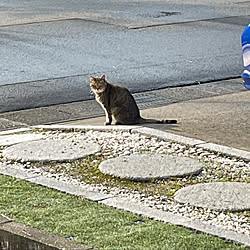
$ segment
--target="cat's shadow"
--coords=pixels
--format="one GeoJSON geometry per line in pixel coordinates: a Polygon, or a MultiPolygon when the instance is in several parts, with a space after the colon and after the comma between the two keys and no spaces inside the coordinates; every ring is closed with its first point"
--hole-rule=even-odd
{"type": "Polygon", "coordinates": [[[177,131],[175,132],[179,131],[179,123],[175,124],[142,124],[139,126],[150,128],[157,129],[163,131],[174,131],[172,132],[177,131]]]}

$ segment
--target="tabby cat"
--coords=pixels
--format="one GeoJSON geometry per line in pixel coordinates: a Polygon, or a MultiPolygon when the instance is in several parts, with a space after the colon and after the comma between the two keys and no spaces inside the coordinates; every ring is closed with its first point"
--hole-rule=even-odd
{"type": "Polygon", "coordinates": [[[134,99],[129,90],[124,87],[118,85],[114,85],[107,82],[104,74],[100,77],[96,77],[90,76],[90,89],[94,92],[97,102],[100,103],[105,112],[106,116],[106,120],[105,125],[111,125],[112,121],[112,115],[116,121],[115,124],[118,125],[128,125],[150,123],[173,124],[178,122],[175,120],[165,120],[145,119],[140,116],[140,112],[138,107],[134,99]]]}

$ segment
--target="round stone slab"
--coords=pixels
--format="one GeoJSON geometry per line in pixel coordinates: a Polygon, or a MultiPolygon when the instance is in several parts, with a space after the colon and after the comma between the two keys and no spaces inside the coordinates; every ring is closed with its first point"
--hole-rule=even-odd
{"type": "Polygon", "coordinates": [[[74,160],[86,157],[89,155],[99,152],[100,148],[98,144],[90,143],[82,141],[75,141],[63,139],[61,140],[42,140],[26,142],[20,143],[13,146],[9,147],[3,151],[3,156],[9,159],[16,160],[29,161],[33,162],[36,161],[40,161],[44,162],[53,161],[63,162],[69,160],[74,160]]]}
{"type": "Polygon", "coordinates": [[[194,206],[212,209],[222,211],[241,211],[250,209],[250,183],[230,182],[214,182],[216,183],[211,183],[197,184],[185,187],[179,190],[175,194],[174,199],[181,203],[188,203],[194,206]]]}
{"type": "Polygon", "coordinates": [[[181,177],[186,176],[191,174],[195,174],[199,173],[202,169],[203,165],[197,160],[185,157],[180,157],[165,155],[143,154],[133,154],[135,155],[123,156],[119,157],[110,159],[104,161],[100,164],[99,168],[102,173],[111,175],[116,177],[128,179],[137,181],[155,179],[165,179],[171,177],[181,177]]]}

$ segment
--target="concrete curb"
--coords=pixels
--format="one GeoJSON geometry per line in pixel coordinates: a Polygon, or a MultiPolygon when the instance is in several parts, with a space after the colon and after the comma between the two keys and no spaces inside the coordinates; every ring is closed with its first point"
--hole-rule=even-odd
{"type": "Polygon", "coordinates": [[[210,151],[217,152],[223,154],[250,161],[250,152],[230,147],[217,144],[196,139],[188,137],[177,135],[171,133],[160,131],[156,129],[139,126],[114,126],[116,125],[108,126],[86,126],[76,125],[72,126],[68,125],[42,125],[40,126],[32,126],[32,128],[37,129],[61,130],[73,130],[77,131],[86,130],[109,131],[123,131],[133,133],[139,133],[150,136],[156,137],[167,140],[174,141],[178,143],[192,146],[196,146],[204,149],[210,151]]]}
{"type": "MultiPolygon", "coordinates": [[[[49,247],[55,249],[53,248],[60,250],[58,249],[64,250],[62,249],[82,250],[93,249],[71,240],[44,231],[29,227],[29,226],[10,220],[6,217],[1,216],[0,214],[0,230],[1,230],[3,234],[10,233],[11,235],[11,239],[13,239],[13,235],[15,236],[22,237],[20,241],[20,237],[18,243],[17,241],[17,246],[12,246],[15,244],[10,245],[8,249],[21,249],[19,244],[22,239],[27,239],[34,242],[36,244],[43,244],[44,247],[42,249],[49,247]]],[[[38,248],[34,246],[33,245],[32,249],[40,249],[40,247],[38,248]]],[[[31,246],[29,246],[29,249],[31,249],[31,246]]],[[[2,249],[6,249],[8,248],[4,248],[2,249]]]]}
{"type": "Polygon", "coordinates": [[[130,132],[134,129],[138,129],[142,127],[138,126],[117,126],[113,125],[107,126],[96,126],[88,125],[84,126],[80,125],[42,125],[36,125],[31,127],[35,129],[39,129],[58,130],[70,130],[79,131],[86,130],[105,131],[125,131],[130,132]]]}
{"type": "Polygon", "coordinates": [[[33,130],[30,128],[18,128],[20,129],[15,129],[11,130],[3,131],[0,132],[0,136],[3,135],[7,135],[20,133],[27,132],[33,130]]]}
{"type": "Polygon", "coordinates": [[[32,173],[27,172],[22,170],[17,167],[13,167],[7,166],[9,167],[1,168],[0,170],[0,174],[11,176],[17,178],[31,182],[37,184],[50,188],[52,188],[69,194],[78,196],[82,196],[86,198],[97,202],[108,198],[112,197],[114,196],[102,194],[98,192],[90,191],[86,188],[65,182],[59,181],[55,179],[47,177],[42,176],[38,174],[32,173]]]}
{"type": "MultiPolygon", "coordinates": [[[[17,168],[11,167],[0,168],[0,174],[8,175],[28,181],[37,184],[51,188],[74,195],[81,196],[87,199],[116,208],[124,210],[158,220],[170,223],[176,225],[182,226],[213,235],[250,247],[250,237],[246,235],[237,233],[198,221],[171,213],[148,207],[140,203],[133,202],[126,198],[115,197],[110,195],[106,195],[96,192],[91,191],[84,187],[55,180],[51,178],[41,176],[37,174],[28,173],[17,168]]],[[[223,146],[195,139],[164,132],[154,129],[137,126],[78,126],[56,125],[44,125],[40,126],[33,126],[32,129],[64,130],[71,131],[69,130],[78,131],[87,130],[110,131],[126,131],[132,133],[139,133],[151,136],[174,141],[183,144],[187,144],[193,146],[197,146],[205,149],[232,156],[245,159],[250,161],[250,152],[223,146]]],[[[29,131],[31,129],[17,129],[19,130],[5,131],[0,134],[1,135],[12,134],[29,131]]]]}

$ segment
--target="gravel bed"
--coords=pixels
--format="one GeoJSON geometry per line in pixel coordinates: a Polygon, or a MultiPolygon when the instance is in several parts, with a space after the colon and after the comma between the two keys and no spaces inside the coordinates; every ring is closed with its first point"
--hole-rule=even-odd
{"type": "MultiPolygon", "coordinates": [[[[115,131],[111,132],[104,132],[89,130],[90,131],[74,132],[46,131],[39,132],[49,139],[72,139],[73,141],[82,140],[90,142],[96,142],[101,146],[102,150],[99,154],[109,158],[136,153],[143,153],[168,154],[180,156],[185,156],[197,159],[203,162],[206,166],[198,176],[193,177],[199,182],[232,181],[245,182],[249,182],[250,178],[250,163],[234,157],[228,157],[193,146],[189,146],[170,141],[165,141],[158,138],[137,134],[131,134],[128,132],[115,131]]],[[[39,164],[32,164],[28,162],[17,162],[9,161],[1,157],[0,162],[0,167],[3,165],[15,166],[27,171],[63,181],[68,182],[85,187],[91,190],[107,194],[111,194],[116,196],[129,198],[134,201],[143,203],[148,206],[170,212],[190,218],[201,220],[202,222],[214,225],[243,234],[250,235],[250,225],[249,216],[245,213],[221,212],[203,208],[194,207],[187,204],[181,204],[173,200],[173,197],[138,192],[125,187],[123,188],[108,186],[101,184],[92,184],[80,182],[78,178],[69,175],[62,172],[56,172],[45,168],[39,164]]],[[[182,178],[178,181],[185,183],[188,178],[182,178]]],[[[71,163],[63,163],[70,168],[71,163]]],[[[0,150],[0,154],[4,148],[3,146],[0,150]]]]}

